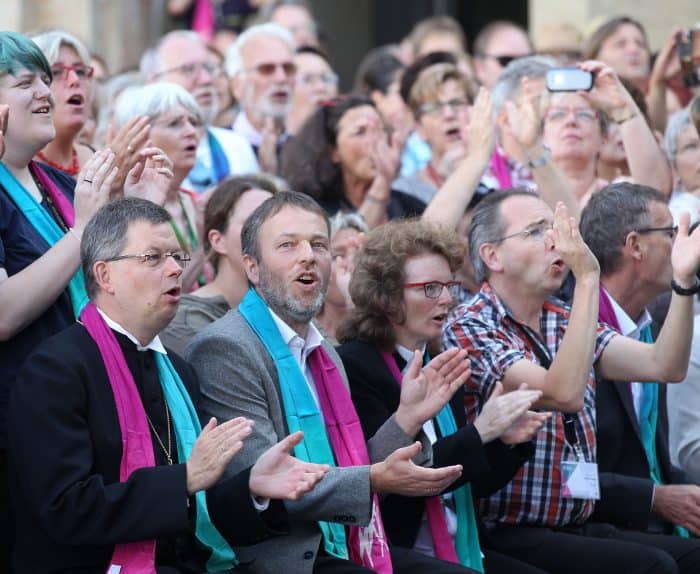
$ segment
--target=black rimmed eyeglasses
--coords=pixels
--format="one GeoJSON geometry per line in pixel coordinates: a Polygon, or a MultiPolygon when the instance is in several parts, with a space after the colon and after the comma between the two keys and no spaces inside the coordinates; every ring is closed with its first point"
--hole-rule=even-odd
{"type": "Polygon", "coordinates": [[[673,239],[676,235],[678,231],[678,225],[671,225],[673,226],[659,227],[651,227],[635,229],[632,231],[642,234],[650,233],[655,232],[661,232],[666,233],[669,237],[673,239]]]}
{"type": "Polygon", "coordinates": [[[432,299],[437,299],[442,295],[443,288],[447,288],[449,295],[453,298],[457,298],[460,292],[461,284],[459,281],[449,281],[447,282],[433,281],[423,282],[408,283],[404,284],[404,287],[409,288],[423,288],[426,297],[432,299]]]}
{"type": "Polygon", "coordinates": [[[141,263],[153,268],[159,267],[161,265],[170,257],[183,269],[191,259],[190,255],[183,252],[167,252],[157,253],[125,254],[103,260],[106,262],[111,262],[132,259],[139,261],[141,263]]]}

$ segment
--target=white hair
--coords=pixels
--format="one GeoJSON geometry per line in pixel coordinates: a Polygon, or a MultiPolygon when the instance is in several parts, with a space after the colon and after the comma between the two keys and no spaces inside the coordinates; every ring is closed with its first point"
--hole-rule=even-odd
{"type": "Polygon", "coordinates": [[[247,42],[255,38],[264,36],[277,38],[287,45],[292,53],[295,51],[295,43],[292,35],[287,29],[277,24],[269,22],[269,23],[256,25],[249,28],[239,36],[233,44],[228,48],[226,56],[226,71],[229,77],[232,78],[244,70],[244,64],[242,54],[243,49],[247,42]]]}
{"type": "Polygon", "coordinates": [[[133,86],[126,89],[120,94],[115,105],[114,116],[114,126],[118,130],[135,116],[147,116],[152,120],[168,112],[178,105],[181,105],[196,117],[203,124],[204,118],[202,111],[188,91],[176,84],[168,82],[157,82],[143,86],[133,86]]]}
{"type": "Polygon", "coordinates": [[[548,70],[557,66],[556,61],[552,58],[548,56],[536,56],[530,56],[522,57],[512,61],[505,67],[491,92],[491,97],[495,116],[499,113],[507,101],[512,101],[516,100],[520,93],[522,79],[526,77],[533,79],[544,78],[548,70]]]}
{"type": "Polygon", "coordinates": [[[89,66],[91,62],[91,57],[89,51],[83,42],[76,37],[61,29],[56,29],[42,33],[31,38],[41,49],[50,65],[54,64],[58,58],[61,46],[66,46],[74,50],[83,64],[89,66]]]}
{"type": "Polygon", "coordinates": [[[157,73],[161,72],[162,64],[161,50],[166,43],[175,38],[184,39],[188,39],[194,42],[204,43],[200,35],[196,32],[188,30],[175,30],[161,37],[152,47],[145,51],[140,60],[139,65],[139,70],[146,81],[150,81],[157,73]]]}
{"type": "Polygon", "coordinates": [[[690,112],[688,107],[678,111],[671,115],[668,121],[664,135],[664,149],[667,156],[672,165],[675,166],[675,162],[678,151],[678,139],[682,132],[691,124],[690,112]]]}

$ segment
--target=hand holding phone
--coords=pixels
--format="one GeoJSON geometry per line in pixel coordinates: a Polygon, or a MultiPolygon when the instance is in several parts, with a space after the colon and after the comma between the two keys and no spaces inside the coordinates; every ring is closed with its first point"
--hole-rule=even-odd
{"type": "Polygon", "coordinates": [[[578,67],[560,67],[548,70],[546,76],[546,87],[551,92],[568,92],[589,91],[593,88],[594,82],[593,73],[582,69],[578,67]]]}

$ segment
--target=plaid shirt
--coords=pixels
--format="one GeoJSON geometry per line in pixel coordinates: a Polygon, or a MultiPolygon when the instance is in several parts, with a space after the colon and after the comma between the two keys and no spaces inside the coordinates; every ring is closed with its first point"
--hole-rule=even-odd
{"type": "MultiPolygon", "coordinates": [[[[459,346],[468,350],[471,363],[471,377],[466,386],[465,404],[468,420],[474,421],[497,381],[502,380],[506,372],[513,364],[522,359],[541,364],[532,347],[533,342],[538,345],[540,356],[554,357],[562,341],[569,318],[569,310],[556,299],[550,299],[544,304],[540,318],[540,329],[545,339],[517,320],[486,282],[472,300],[456,309],[447,324],[443,341],[445,348],[459,346]]],[[[551,527],[582,523],[593,513],[593,501],[581,499],[563,498],[561,486],[561,461],[578,461],[575,451],[565,439],[563,415],[557,414],[549,419],[537,435],[535,455],[519,469],[511,481],[503,489],[480,501],[480,512],[487,526],[497,523],[538,525],[551,527]]],[[[592,368],[584,396],[584,408],[574,416],[577,439],[587,462],[596,461],[595,419],[595,380],[592,368]]],[[[597,360],[616,332],[600,322],[593,360],[597,360]]]]}

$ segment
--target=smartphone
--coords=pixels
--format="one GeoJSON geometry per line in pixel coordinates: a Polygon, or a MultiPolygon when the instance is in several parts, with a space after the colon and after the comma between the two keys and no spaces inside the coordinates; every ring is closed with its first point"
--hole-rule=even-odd
{"type": "Polygon", "coordinates": [[[577,67],[561,67],[559,68],[553,68],[547,71],[546,78],[546,87],[551,92],[565,92],[590,91],[593,87],[593,73],[585,71],[577,67]]]}
{"type": "Polygon", "coordinates": [[[681,69],[684,85],[689,88],[700,85],[700,29],[691,29],[684,33],[680,33],[676,39],[676,49],[681,65],[681,69]]]}

